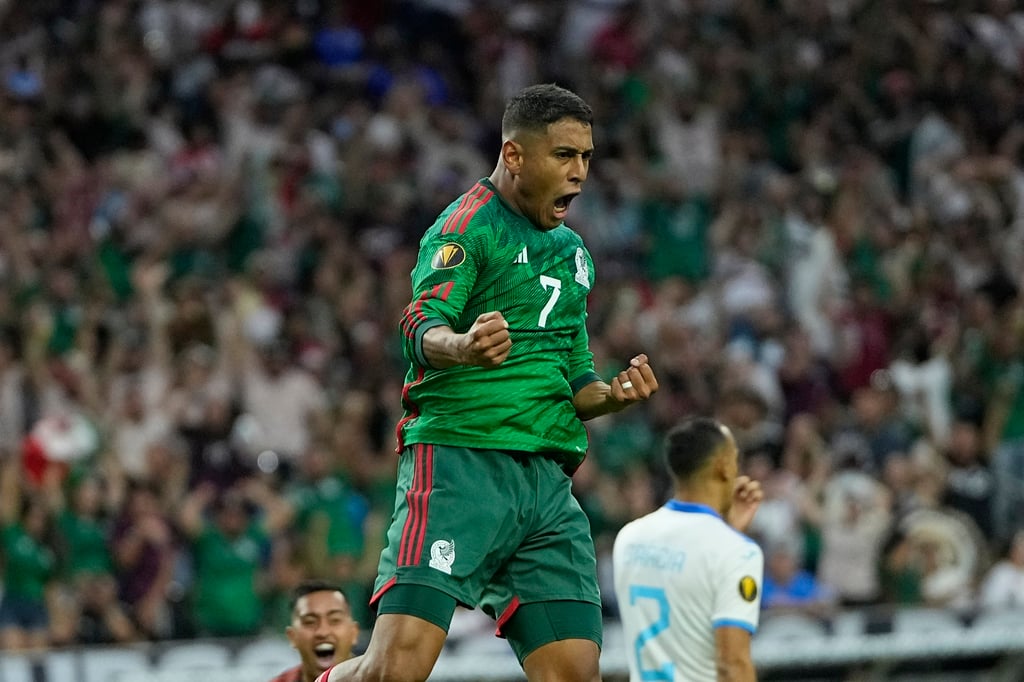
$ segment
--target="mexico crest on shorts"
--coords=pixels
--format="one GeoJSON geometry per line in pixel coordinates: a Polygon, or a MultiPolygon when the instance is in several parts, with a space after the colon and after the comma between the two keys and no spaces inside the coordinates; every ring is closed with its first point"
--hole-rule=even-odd
{"type": "Polygon", "coordinates": [[[430,549],[430,555],[429,566],[442,572],[450,575],[452,571],[452,565],[455,559],[455,542],[451,539],[444,539],[433,542],[430,549]]]}
{"type": "Polygon", "coordinates": [[[462,246],[454,243],[448,243],[441,246],[435,253],[431,261],[431,267],[436,270],[447,269],[451,269],[465,262],[466,254],[462,246]]]}
{"type": "Polygon", "coordinates": [[[753,602],[756,598],[758,594],[758,589],[756,581],[752,576],[745,576],[740,579],[738,587],[740,596],[747,602],[753,602]]]}

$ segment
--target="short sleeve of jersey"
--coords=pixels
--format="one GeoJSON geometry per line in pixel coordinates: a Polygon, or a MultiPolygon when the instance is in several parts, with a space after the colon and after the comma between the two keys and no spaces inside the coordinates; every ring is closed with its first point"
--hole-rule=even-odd
{"type": "MultiPolygon", "coordinates": [[[[449,220],[444,220],[430,229],[421,240],[417,262],[412,273],[412,300],[404,311],[402,320],[403,346],[407,359],[423,367],[430,367],[422,350],[422,335],[435,326],[446,325],[459,332],[465,331],[473,321],[465,322],[461,317],[480,270],[484,267],[490,247],[490,230],[473,225],[476,229],[461,231],[445,231],[444,226],[449,220]]],[[[483,218],[475,217],[474,222],[483,218]]]]}
{"type": "Polygon", "coordinates": [[[754,634],[758,627],[763,576],[763,552],[754,542],[741,542],[728,550],[722,557],[722,569],[714,580],[715,603],[712,615],[712,626],[716,628],[729,626],[742,628],[754,634]]]}

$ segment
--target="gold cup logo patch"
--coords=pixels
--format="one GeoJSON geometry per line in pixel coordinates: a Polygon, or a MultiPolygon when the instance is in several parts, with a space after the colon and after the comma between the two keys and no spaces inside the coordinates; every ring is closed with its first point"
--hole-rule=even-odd
{"type": "Polygon", "coordinates": [[[753,602],[757,596],[758,592],[757,584],[754,578],[750,576],[744,576],[739,582],[738,590],[741,596],[746,602],[753,602]]]}
{"type": "Polygon", "coordinates": [[[449,243],[441,246],[435,253],[431,261],[431,267],[436,270],[446,269],[450,269],[462,264],[465,260],[466,255],[464,250],[459,244],[449,243]]]}

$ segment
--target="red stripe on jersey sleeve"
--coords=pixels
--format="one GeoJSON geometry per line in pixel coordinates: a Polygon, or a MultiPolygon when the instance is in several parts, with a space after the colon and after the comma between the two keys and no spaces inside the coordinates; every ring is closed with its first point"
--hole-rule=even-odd
{"type": "Polygon", "coordinates": [[[477,185],[464,195],[458,207],[446,219],[440,234],[445,234],[455,231],[455,225],[458,220],[460,215],[472,205],[483,192],[487,192],[486,188],[478,183],[477,185]]]}
{"type": "Polygon", "coordinates": [[[477,203],[465,209],[465,217],[461,222],[457,230],[459,234],[463,234],[476,212],[489,201],[494,194],[488,191],[486,194],[480,196],[477,203]]]}
{"type": "Polygon", "coordinates": [[[436,285],[430,289],[422,292],[415,302],[409,304],[406,308],[402,323],[402,328],[407,338],[413,339],[417,325],[426,320],[427,316],[422,311],[423,303],[430,298],[438,298],[443,301],[447,299],[447,295],[451,292],[454,282],[449,282],[436,285]],[[445,293],[441,296],[442,287],[446,287],[445,293]]]}

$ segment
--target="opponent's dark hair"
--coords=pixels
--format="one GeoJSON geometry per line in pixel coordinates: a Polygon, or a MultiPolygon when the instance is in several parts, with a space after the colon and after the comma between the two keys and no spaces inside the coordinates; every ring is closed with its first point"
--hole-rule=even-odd
{"type": "Polygon", "coordinates": [[[293,614],[298,602],[302,597],[312,593],[324,591],[331,592],[340,592],[344,597],[344,592],[339,584],[327,580],[315,579],[308,579],[299,583],[292,591],[290,597],[290,610],[293,614]]]}
{"type": "Polygon", "coordinates": [[[502,120],[502,133],[508,135],[514,131],[542,129],[555,122],[564,118],[570,118],[589,125],[593,125],[593,111],[587,103],[572,91],[551,83],[533,85],[526,87],[508,101],[502,120]]]}
{"type": "Polygon", "coordinates": [[[665,439],[665,462],[673,476],[679,480],[687,480],[706,465],[721,447],[727,443],[727,435],[718,421],[707,417],[695,417],[686,420],[669,431],[665,439]]]}

